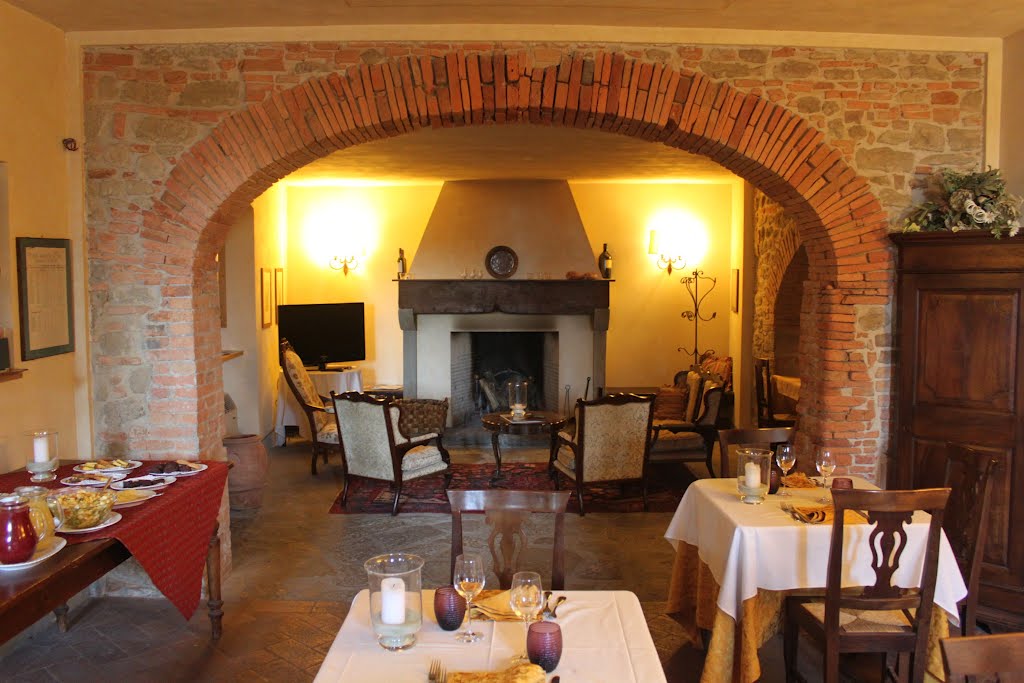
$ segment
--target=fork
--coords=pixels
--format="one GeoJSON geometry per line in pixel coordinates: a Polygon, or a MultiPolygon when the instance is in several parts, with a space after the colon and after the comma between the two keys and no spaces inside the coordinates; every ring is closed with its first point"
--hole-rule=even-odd
{"type": "Polygon", "coordinates": [[[430,665],[428,672],[428,681],[432,683],[446,683],[447,679],[446,669],[445,668],[439,659],[432,659],[430,665]]]}

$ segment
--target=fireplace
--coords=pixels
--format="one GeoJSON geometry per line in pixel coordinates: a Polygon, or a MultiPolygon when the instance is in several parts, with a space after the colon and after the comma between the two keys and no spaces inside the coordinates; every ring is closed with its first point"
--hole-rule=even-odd
{"type": "Polygon", "coordinates": [[[485,332],[452,332],[451,337],[451,405],[452,425],[477,424],[480,414],[508,409],[506,386],[509,381],[527,378],[530,382],[529,410],[559,410],[558,380],[558,331],[485,332]]]}

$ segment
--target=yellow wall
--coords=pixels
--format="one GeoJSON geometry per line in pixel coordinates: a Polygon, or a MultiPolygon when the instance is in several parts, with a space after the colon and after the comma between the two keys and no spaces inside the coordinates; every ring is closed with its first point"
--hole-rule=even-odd
{"type": "MultiPolygon", "coordinates": [[[[655,258],[648,255],[649,221],[659,210],[675,208],[689,212],[707,227],[711,247],[699,266],[719,282],[704,304],[708,312],[717,312],[717,319],[700,325],[700,347],[730,353],[729,281],[732,255],[734,196],[741,184],[643,184],[569,183],[595,256],[607,241],[614,260],[607,370],[607,385],[657,385],[670,382],[675,372],[691,362],[677,347],[692,344],[693,326],[679,315],[690,305],[679,270],[670,277],[655,265],[655,258]]],[[[288,303],[365,301],[367,308],[367,360],[361,364],[364,385],[402,383],[402,337],[397,318],[397,286],[394,280],[398,247],[403,247],[411,263],[440,190],[439,184],[406,186],[287,186],[287,262],[288,303]],[[332,253],[350,251],[355,244],[361,264],[346,276],[327,265],[332,253]]]]}
{"type": "Polygon", "coordinates": [[[402,383],[402,336],[398,325],[396,269],[399,248],[404,248],[408,262],[412,262],[442,183],[425,185],[401,186],[289,186],[287,193],[287,222],[288,234],[286,276],[289,304],[315,303],[365,302],[367,360],[357,364],[362,369],[364,386],[402,383]],[[329,267],[331,255],[355,253],[360,264],[346,275],[329,267]]]}
{"type": "Polygon", "coordinates": [[[1021,114],[1024,109],[1024,31],[1020,31],[1004,39],[1003,111],[1001,143],[1002,147],[1001,165],[1009,190],[1018,195],[1024,195],[1024,118],[1021,114]]]}
{"type": "MultiPolygon", "coordinates": [[[[0,1],[0,166],[0,184],[6,183],[6,202],[0,200],[0,325],[10,338],[13,365],[28,369],[21,379],[0,384],[0,471],[9,471],[25,465],[25,430],[40,428],[56,429],[60,435],[61,457],[89,456],[78,452],[74,392],[88,378],[75,376],[76,355],[86,353],[86,339],[76,338],[76,352],[29,361],[21,361],[15,269],[15,237],[26,236],[72,239],[74,286],[80,293],[83,285],[81,223],[68,221],[68,153],[62,149],[60,140],[68,135],[66,103],[70,86],[65,63],[65,44],[62,32],[26,13],[0,1]]],[[[74,311],[80,322],[83,310],[74,311]]]]}

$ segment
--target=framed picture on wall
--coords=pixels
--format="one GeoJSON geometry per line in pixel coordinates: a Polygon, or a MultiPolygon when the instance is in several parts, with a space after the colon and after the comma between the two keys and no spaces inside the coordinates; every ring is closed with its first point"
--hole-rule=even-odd
{"type": "Polygon", "coordinates": [[[274,320],[275,324],[278,323],[278,306],[285,304],[284,291],[284,272],[283,268],[274,268],[274,320]]]}
{"type": "Polygon", "coordinates": [[[72,269],[69,239],[62,239],[17,237],[16,242],[22,360],[29,360],[67,353],[74,351],[74,335],[72,289],[72,269]]]}
{"type": "Polygon", "coordinates": [[[261,292],[262,328],[270,327],[273,323],[274,312],[273,299],[273,287],[272,270],[265,268],[260,268],[261,280],[261,292]]]}

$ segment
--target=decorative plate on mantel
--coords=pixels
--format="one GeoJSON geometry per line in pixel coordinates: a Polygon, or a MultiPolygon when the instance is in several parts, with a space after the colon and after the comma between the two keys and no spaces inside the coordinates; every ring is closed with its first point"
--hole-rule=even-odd
{"type": "Polygon", "coordinates": [[[491,276],[498,279],[506,279],[512,276],[516,272],[518,265],[518,257],[515,251],[506,246],[499,245],[490,249],[485,258],[485,265],[486,269],[491,276]]]}

